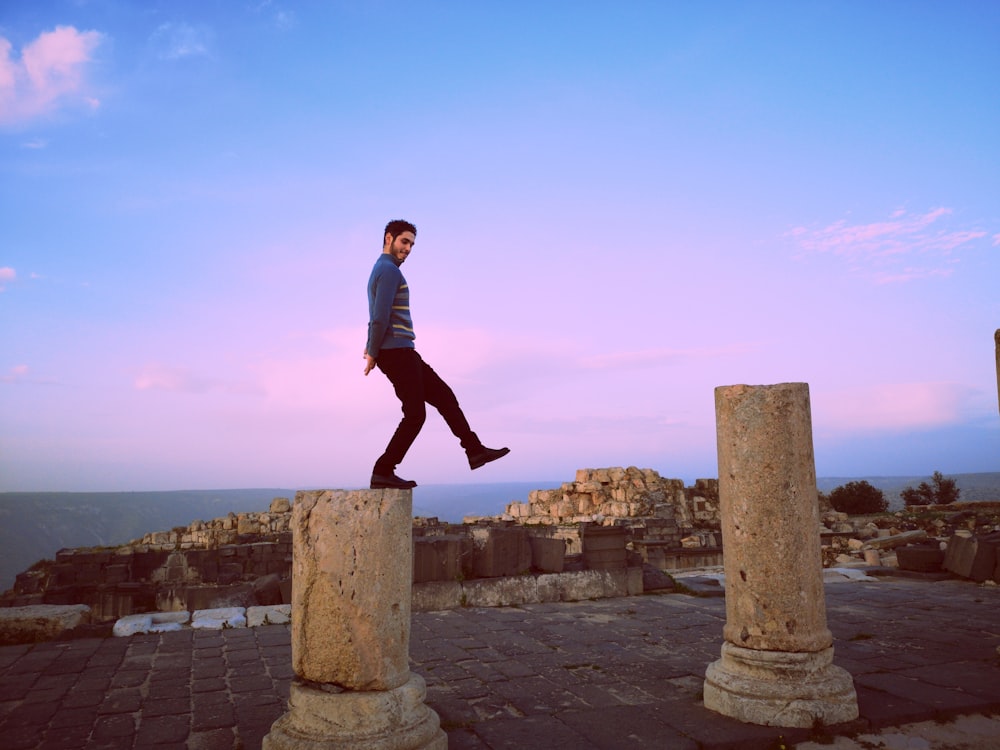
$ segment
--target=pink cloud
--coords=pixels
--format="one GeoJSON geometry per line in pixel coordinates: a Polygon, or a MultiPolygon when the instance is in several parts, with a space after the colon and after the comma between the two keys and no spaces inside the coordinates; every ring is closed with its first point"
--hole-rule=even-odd
{"type": "Polygon", "coordinates": [[[22,48],[20,60],[11,58],[12,46],[9,40],[0,37],[0,124],[21,124],[50,113],[64,105],[82,103],[91,108],[99,106],[98,100],[87,95],[84,74],[85,65],[92,60],[92,55],[103,37],[96,31],[81,32],[70,26],[58,26],[53,31],[43,32],[33,41],[22,48]]]}
{"type": "Polygon", "coordinates": [[[938,427],[960,421],[976,399],[975,392],[959,383],[926,383],[879,384],[836,391],[818,391],[812,395],[814,420],[818,428],[840,432],[892,431],[938,427]]]}
{"type": "Polygon", "coordinates": [[[4,291],[6,283],[14,281],[16,278],[16,273],[15,269],[8,267],[0,267],[0,292],[4,291]]]}
{"type": "Polygon", "coordinates": [[[256,386],[242,382],[218,379],[199,375],[183,367],[170,366],[156,363],[148,365],[137,375],[133,383],[136,390],[145,391],[159,390],[178,393],[201,394],[216,392],[245,395],[250,394],[258,394],[259,390],[256,386]]]}
{"type": "Polygon", "coordinates": [[[953,274],[953,268],[919,268],[909,267],[893,273],[883,272],[879,272],[874,275],[874,279],[875,283],[880,284],[904,283],[910,281],[932,278],[945,278],[953,274]]]}
{"type": "Polygon", "coordinates": [[[28,374],[29,370],[27,365],[22,364],[11,367],[4,375],[0,376],[0,382],[11,383],[21,380],[28,374]]]}
{"type": "Polygon", "coordinates": [[[865,271],[871,269],[870,276],[877,284],[951,275],[952,270],[939,267],[951,254],[986,236],[987,232],[977,229],[954,229],[947,226],[947,220],[953,213],[951,208],[939,207],[920,214],[910,214],[902,209],[894,210],[889,220],[864,224],[850,224],[844,219],[819,229],[796,227],[785,233],[807,254],[829,253],[847,259],[858,269],[865,271]],[[926,268],[897,268],[904,258],[913,255],[924,256],[926,268]]]}
{"type": "Polygon", "coordinates": [[[578,364],[583,368],[600,370],[627,369],[675,365],[694,360],[698,360],[736,354],[743,354],[754,348],[748,345],[736,345],[725,348],[687,349],[689,350],[663,348],[595,355],[581,358],[578,364]]]}

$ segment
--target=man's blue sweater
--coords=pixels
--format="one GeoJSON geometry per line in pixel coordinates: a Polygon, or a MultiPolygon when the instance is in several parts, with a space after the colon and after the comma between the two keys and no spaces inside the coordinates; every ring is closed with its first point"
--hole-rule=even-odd
{"type": "Polygon", "coordinates": [[[366,350],[370,356],[377,359],[381,349],[406,348],[414,348],[415,337],[409,305],[409,295],[408,286],[399,268],[400,262],[388,253],[382,253],[375,263],[368,282],[369,320],[367,346],[366,350]]]}

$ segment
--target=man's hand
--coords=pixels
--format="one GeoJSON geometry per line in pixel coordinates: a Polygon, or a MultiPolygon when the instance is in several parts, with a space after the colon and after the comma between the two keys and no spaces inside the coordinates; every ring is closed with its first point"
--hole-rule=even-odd
{"type": "Polygon", "coordinates": [[[366,365],[364,371],[364,375],[367,376],[375,366],[376,360],[368,354],[367,350],[366,348],[363,355],[366,361],[366,365]]]}

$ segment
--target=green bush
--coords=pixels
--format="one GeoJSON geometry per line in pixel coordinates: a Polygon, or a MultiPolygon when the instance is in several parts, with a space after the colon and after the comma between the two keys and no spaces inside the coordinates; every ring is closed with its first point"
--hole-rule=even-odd
{"type": "Polygon", "coordinates": [[[939,471],[935,471],[932,476],[932,485],[922,481],[916,488],[908,487],[900,493],[906,507],[916,505],[937,505],[953,503],[958,501],[960,492],[955,479],[946,479],[939,471]]]}
{"type": "Polygon", "coordinates": [[[854,515],[882,513],[888,509],[888,503],[884,496],[883,492],[866,481],[862,480],[855,482],[850,482],[831,491],[829,498],[831,505],[836,511],[854,515]]]}

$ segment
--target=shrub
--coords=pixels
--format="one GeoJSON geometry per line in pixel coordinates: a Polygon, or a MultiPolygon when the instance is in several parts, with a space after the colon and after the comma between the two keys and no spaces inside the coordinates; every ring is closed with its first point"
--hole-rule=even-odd
{"type": "Polygon", "coordinates": [[[945,478],[939,471],[935,471],[932,476],[932,485],[922,481],[916,488],[908,487],[901,492],[901,497],[907,507],[915,505],[932,505],[955,503],[959,498],[960,491],[957,487],[956,480],[945,478]]]}
{"type": "Polygon", "coordinates": [[[884,496],[883,492],[866,481],[862,480],[855,482],[850,482],[831,491],[829,499],[834,510],[853,515],[881,513],[887,511],[888,503],[884,496]]]}

